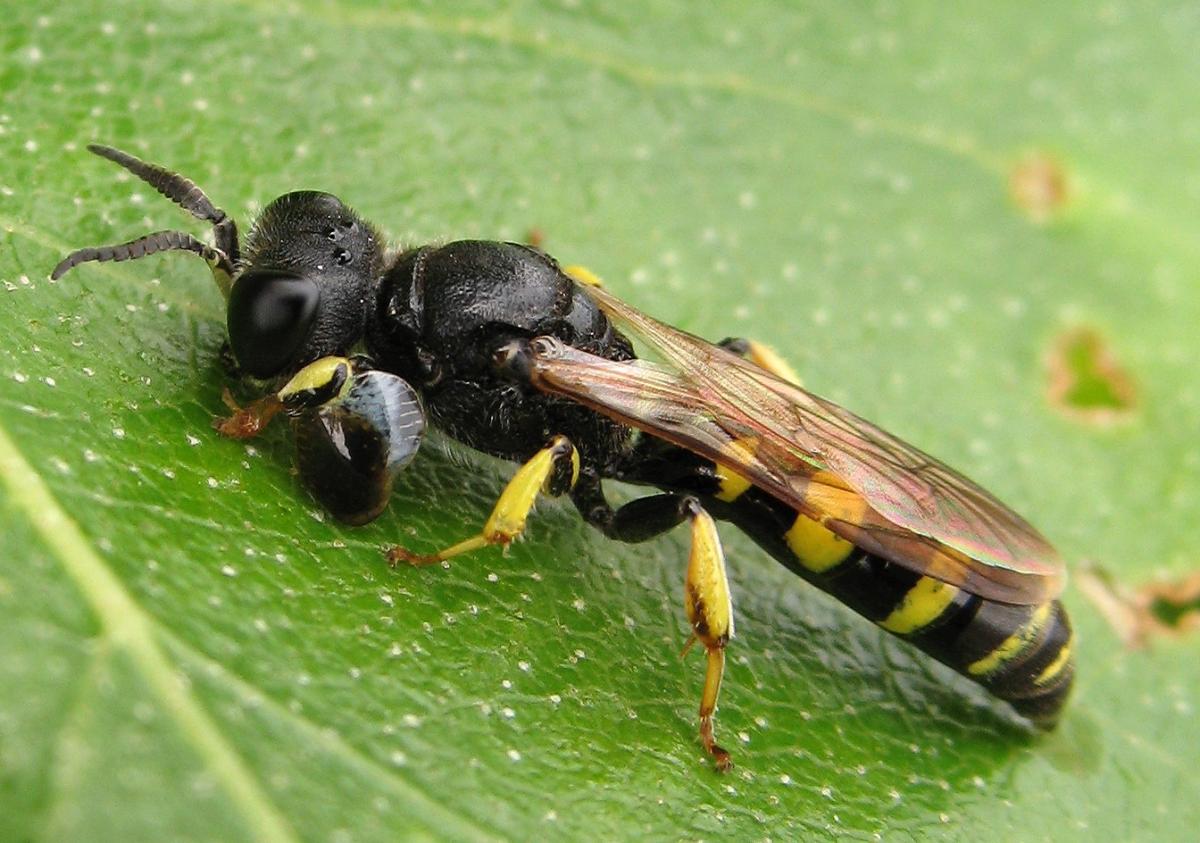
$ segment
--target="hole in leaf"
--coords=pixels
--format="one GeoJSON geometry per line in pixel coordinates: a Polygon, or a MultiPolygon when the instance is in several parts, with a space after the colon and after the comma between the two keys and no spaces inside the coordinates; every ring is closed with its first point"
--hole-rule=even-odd
{"type": "Polygon", "coordinates": [[[1132,415],[1136,401],[1136,391],[1132,379],[1118,363],[1102,336],[1092,328],[1081,327],[1068,330],[1059,337],[1051,350],[1048,362],[1049,375],[1048,398],[1052,406],[1069,417],[1089,425],[1106,426],[1123,421],[1132,415]]]}
{"type": "Polygon", "coordinates": [[[1153,584],[1144,588],[1140,592],[1147,602],[1147,609],[1159,624],[1179,632],[1187,632],[1200,628],[1200,572],[1182,581],[1153,584]]]}
{"type": "Polygon", "coordinates": [[[1144,646],[1151,637],[1162,635],[1184,635],[1200,631],[1200,571],[1180,579],[1150,583],[1133,590],[1124,587],[1108,574],[1098,569],[1085,571],[1080,580],[1081,589],[1090,599],[1127,647],[1132,649],[1144,646]]]}
{"type": "Polygon", "coordinates": [[[1026,156],[1014,166],[1009,178],[1010,195],[1017,206],[1033,221],[1040,224],[1047,223],[1064,208],[1069,198],[1069,184],[1065,169],[1056,159],[1044,153],[1036,152],[1026,156]]]}

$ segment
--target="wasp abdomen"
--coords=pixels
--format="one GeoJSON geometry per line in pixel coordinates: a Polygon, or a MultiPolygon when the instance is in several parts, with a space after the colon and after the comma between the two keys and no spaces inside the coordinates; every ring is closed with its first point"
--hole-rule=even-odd
{"type": "Polygon", "coordinates": [[[980,604],[962,631],[952,642],[955,668],[981,684],[996,696],[1011,703],[1014,709],[1038,726],[1049,729],[1055,725],[1073,682],[1072,631],[1065,609],[1058,600],[1031,606],[1019,606],[980,599],[980,604]]]}
{"type": "Polygon", "coordinates": [[[853,545],[759,489],[728,481],[717,471],[710,475],[718,488],[705,490],[712,496],[711,510],[716,516],[736,524],[788,568],[876,624],[976,682],[1041,729],[1054,727],[1073,683],[1072,632],[1065,609],[1058,600],[1029,605],[1008,604],[986,598],[896,564],[853,545]]]}

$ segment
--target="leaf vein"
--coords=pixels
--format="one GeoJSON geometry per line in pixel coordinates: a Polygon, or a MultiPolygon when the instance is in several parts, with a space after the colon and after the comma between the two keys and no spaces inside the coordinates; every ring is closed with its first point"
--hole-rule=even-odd
{"type": "Polygon", "coordinates": [[[108,644],[126,651],[194,750],[204,759],[238,810],[242,813],[257,839],[267,841],[293,841],[298,839],[285,817],[273,803],[262,786],[198,700],[185,687],[154,636],[155,624],[97,553],[78,525],[69,517],[40,476],[25,459],[4,428],[0,426],[0,482],[6,486],[15,509],[21,512],[51,549],[96,614],[108,644]]]}

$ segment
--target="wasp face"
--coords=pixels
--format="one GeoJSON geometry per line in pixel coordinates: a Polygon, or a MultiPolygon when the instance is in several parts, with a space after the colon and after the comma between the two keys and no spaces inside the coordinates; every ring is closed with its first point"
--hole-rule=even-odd
{"type": "Polygon", "coordinates": [[[227,321],[231,347],[240,366],[254,377],[269,378],[326,355],[346,353],[362,336],[370,288],[382,270],[383,252],[378,233],[335,196],[314,190],[284,194],[268,205],[248,236],[240,273],[236,277],[228,300],[227,321]]]}

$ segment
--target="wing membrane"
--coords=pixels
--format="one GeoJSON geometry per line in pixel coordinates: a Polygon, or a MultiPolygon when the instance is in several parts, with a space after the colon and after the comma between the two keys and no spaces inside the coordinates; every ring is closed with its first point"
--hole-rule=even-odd
{"type": "Polygon", "coordinates": [[[667,365],[643,361],[611,362],[546,339],[534,353],[533,378],[539,388],[567,396],[723,464],[853,543],[905,567],[966,588],[985,597],[1015,603],[1039,602],[1060,592],[1063,580],[1062,564],[1052,547],[1032,526],[981,488],[928,455],[848,411],[775,376],[760,367],[706,341],[652,319],[599,288],[586,288],[611,319],[649,343],[667,365]]]}

